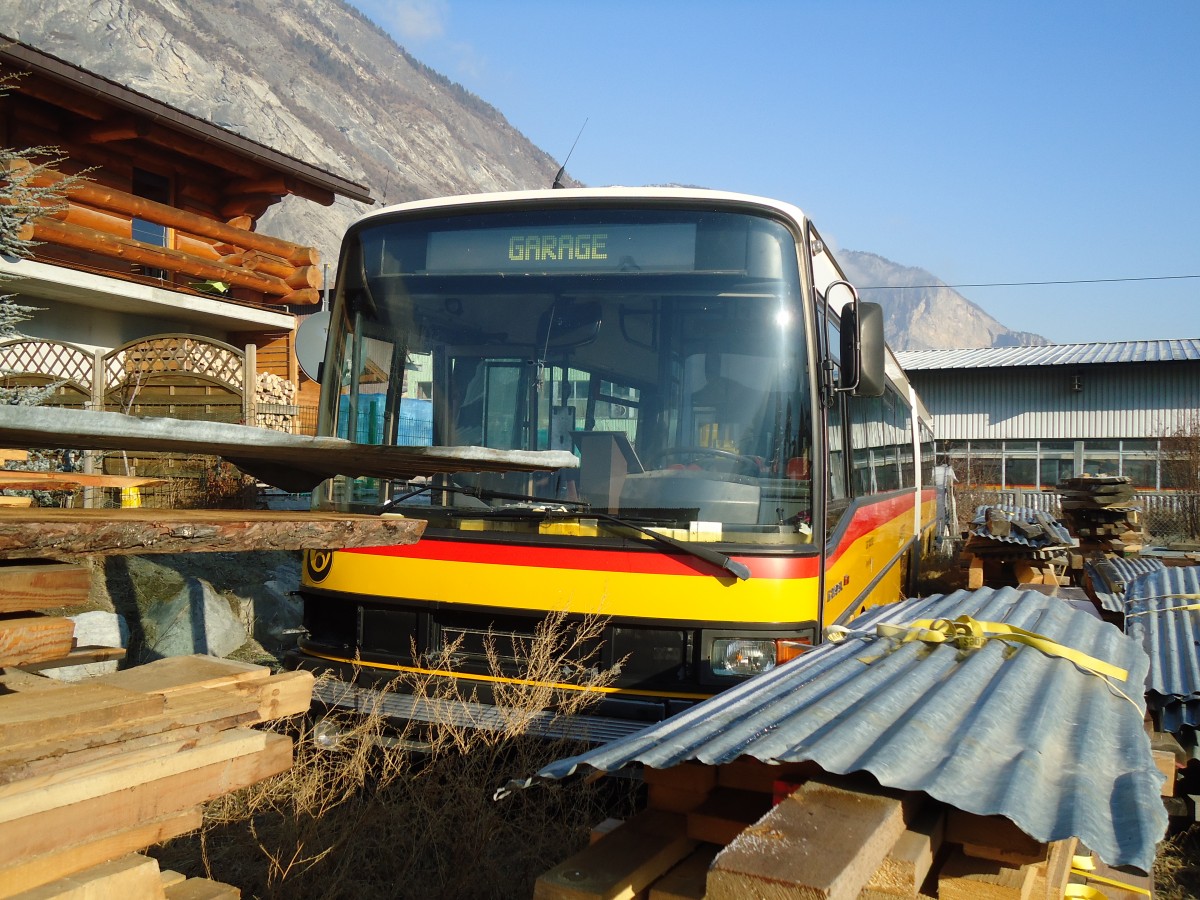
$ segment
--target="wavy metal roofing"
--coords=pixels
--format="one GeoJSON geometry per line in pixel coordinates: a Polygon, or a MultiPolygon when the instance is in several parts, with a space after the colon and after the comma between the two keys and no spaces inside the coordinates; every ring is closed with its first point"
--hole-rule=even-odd
{"type": "Polygon", "coordinates": [[[903,351],[896,354],[901,365],[907,370],[1066,365],[1154,362],[1200,361],[1200,339],[1175,339],[1171,340],[1065,344],[1036,346],[903,351]]]}
{"type": "Polygon", "coordinates": [[[1150,662],[1146,685],[1149,704],[1160,711],[1164,730],[1175,731],[1183,724],[1200,725],[1200,646],[1200,608],[1188,608],[1200,606],[1200,567],[1168,567],[1136,578],[1126,588],[1125,628],[1128,635],[1141,643],[1150,662]]]}
{"type": "Polygon", "coordinates": [[[1107,612],[1124,613],[1126,598],[1125,593],[1130,583],[1140,576],[1162,570],[1164,566],[1161,560],[1150,558],[1129,558],[1114,557],[1102,560],[1096,559],[1085,560],[1084,566],[1090,577],[1093,591],[1102,608],[1107,612]],[[1107,568],[1116,582],[1111,582],[1107,568]]]}
{"type": "Polygon", "coordinates": [[[1162,777],[1155,768],[1143,722],[1141,688],[1149,664],[1139,645],[1112,626],[1038,593],[1004,588],[964,591],[876,608],[853,623],[862,634],[839,644],[826,643],[794,661],[748,681],[662,723],[577,756],[552,763],[530,779],[510,782],[508,789],[525,787],[537,780],[564,778],[585,767],[608,773],[636,763],[664,769],[691,760],[717,766],[746,755],[768,763],[811,760],[833,774],[869,771],[886,787],[919,791],[967,812],[1004,815],[1037,840],[1048,841],[1077,836],[1109,864],[1149,869],[1168,821],[1159,794],[1162,777]],[[1097,676],[1029,647],[993,641],[965,654],[950,644],[902,643],[874,636],[875,625],[963,615],[983,621],[1002,621],[1046,636],[1128,670],[1123,697],[1097,676]]]}
{"type": "Polygon", "coordinates": [[[1005,504],[978,505],[970,531],[977,537],[1001,543],[1013,544],[1036,550],[1054,550],[1079,546],[1066,527],[1047,514],[1035,509],[1005,504]],[[1033,538],[1028,538],[1013,526],[1008,535],[994,535],[988,530],[987,513],[989,509],[999,510],[1009,522],[1018,521],[1028,525],[1039,525],[1044,529],[1043,533],[1033,538]]]}

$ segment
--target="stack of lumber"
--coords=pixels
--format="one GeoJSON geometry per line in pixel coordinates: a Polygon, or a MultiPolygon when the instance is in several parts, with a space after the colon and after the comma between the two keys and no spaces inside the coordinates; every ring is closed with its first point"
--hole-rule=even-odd
{"type": "MultiPolygon", "coordinates": [[[[0,470],[6,470],[11,462],[25,463],[28,459],[28,450],[12,450],[0,449],[0,470]]],[[[23,508],[31,506],[32,499],[28,497],[18,497],[0,493],[0,506],[23,508]]]]}
{"type": "Polygon", "coordinates": [[[43,668],[55,665],[71,665],[121,658],[125,652],[120,648],[76,647],[74,637],[74,624],[70,619],[46,614],[45,610],[86,604],[89,595],[90,573],[84,565],[44,560],[0,560],[0,669],[13,666],[43,668]]]}
{"type": "Polygon", "coordinates": [[[1073,548],[1073,542],[1067,530],[1049,515],[1035,509],[1002,505],[984,505],[977,508],[962,551],[961,563],[968,568],[968,589],[979,589],[986,583],[1002,583],[1013,580],[1020,584],[1060,584],[1060,579],[1054,567],[1065,570],[1070,564],[1069,554],[1073,548]]]}
{"type": "Polygon", "coordinates": [[[1097,861],[1082,859],[1075,839],[1045,843],[1035,841],[1003,817],[975,815],[941,804],[922,794],[898,792],[879,787],[873,779],[830,776],[808,763],[770,766],[745,757],[717,768],[689,762],[664,770],[645,769],[649,808],[616,827],[608,822],[591,845],[540,876],[533,895],[541,900],[585,900],[635,896],[658,900],[741,900],[748,897],[886,900],[935,897],[950,900],[1060,900],[1068,883],[1090,883],[1111,898],[1147,897],[1149,877],[1110,871],[1097,861]]]}
{"type": "Polygon", "coordinates": [[[1110,543],[1117,540],[1136,539],[1138,509],[1133,504],[1135,490],[1128,476],[1085,476],[1065,480],[1057,486],[1064,518],[1072,534],[1088,541],[1110,543]]]}
{"type": "Polygon", "coordinates": [[[5,668],[0,676],[0,897],[83,898],[119,896],[126,900],[149,898],[238,897],[238,891],[228,886],[160,871],[156,862],[136,852],[199,828],[203,803],[289,769],[292,761],[291,738],[249,726],[308,710],[314,680],[309,672],[288,672],[273,676],[266,667],[203,656],[171,658],[78,683],[57,682],[17,668],[5,668]]]}

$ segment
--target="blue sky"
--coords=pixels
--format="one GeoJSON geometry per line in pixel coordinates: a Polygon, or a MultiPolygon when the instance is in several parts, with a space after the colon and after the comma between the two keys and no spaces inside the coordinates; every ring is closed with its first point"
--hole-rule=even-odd
{"type": "Polygon", "coordinates": [[[1200,337],[1200,276],[1200,264],[1200,1],[1172,0],[1157,2],[995,2],[718,0],[354,0],[356,5],[417,58],[492,104],[539,147],[561,160],[587,121],[567,171],[588,185],[681,183],[771,196],[800,205],[835,246],[874,252],[900,264],[924,268],[948,284],[1136,279],[1154,280],[1010,287],[963,287],[959,290],[1010,328],[1037,332],[1057,342],[1200,337]]]}

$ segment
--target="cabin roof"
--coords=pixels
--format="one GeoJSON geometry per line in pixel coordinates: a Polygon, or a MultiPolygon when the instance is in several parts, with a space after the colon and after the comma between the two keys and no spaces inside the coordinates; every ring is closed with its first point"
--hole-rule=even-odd
{"type": "Polygon", "coordinates": [[[198,140],[224,148],[319,189],[365,203],[373,202],[369,188],[240,135],[54,56],[0,34],[0,60],[73,88],[81,93],[97,97],[115,106],[149,118],[166,127],[198,140]]]}

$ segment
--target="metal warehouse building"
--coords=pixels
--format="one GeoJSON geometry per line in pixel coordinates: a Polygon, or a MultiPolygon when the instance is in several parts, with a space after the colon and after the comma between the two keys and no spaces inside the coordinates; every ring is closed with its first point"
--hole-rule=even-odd
{"type": "Polygon", "coordinates": [[[1200,338],[977,349],[908,351],[896,354],[932,415],[939,451],[958,461],[971,482],[993,484],[1007,490],[1039,490],[1080,474],[1128,475],[1142,491],[1179,489],[1161,463],[1159,438],[1196,424],[1200,401],[1200,338]]]}

